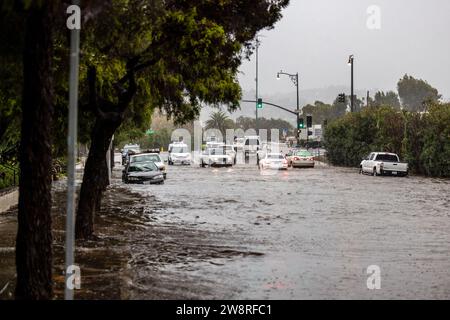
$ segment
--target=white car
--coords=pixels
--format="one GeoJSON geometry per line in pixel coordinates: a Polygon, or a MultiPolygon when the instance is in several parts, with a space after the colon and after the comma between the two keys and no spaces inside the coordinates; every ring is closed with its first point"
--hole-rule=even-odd
{"type": "Polygon", "coordinates": [[[287,170],[288,168],[288,162],[285,157],[282,153],[267,153],[264,158],[259,161],[259,168],[263,170],[266,169],[270,169],[287,170]]]}
{"type": "Polygon", "coordinates": [[[176,143],[169,145],[168,165],[172,165],[177,164],[184,165],[191,165],[192,159],[191,154],[188,149],[187,145],[183,143],[176,143]]]}
{"type": "Polygon", "coordinates": [[[143,154],[132,155],[130,156],[128,165],[126,166],[140,162],[154,162],[158,168],[163,174],[165,180],[167,175],[165,165],[159,154],[155,153],[141,153],[143,154]]]}
{"type": "Polygon", "coordinates": [[[226,154],[231,156],[233,160],[233,164],[236,164],[236,159],[237,154],[235,149],[233,145],[224,145],[225,151],[226,154]]]}
{"type": "Polygon", "coordinates": [[[369,156],[362,160],[360,164],[360,173],[365,174],[370,174],[376,176],[388,175],[401,176],[408,176],[408,163],[401,163],[397,154],[393,153],[379,152],[371,152],[369,156]]]}
{"type": "Polygon", "coordinates": [[[232,166],[234,162],[234,157],[226,153],[226,149],[223,145],[223,147],[215,148],[209,148],[205,150],[202,154],[200,158],[200,165],[201,167],[205,167],[207,165],[211,167],[214,166],[232,166]]]}

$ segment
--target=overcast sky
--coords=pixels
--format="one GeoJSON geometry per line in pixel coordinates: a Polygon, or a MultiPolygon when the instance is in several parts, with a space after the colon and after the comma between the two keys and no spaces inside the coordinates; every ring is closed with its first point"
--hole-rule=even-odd
{"type": "MultiPolygon", "coordinates": [[[[406,73],[426,80],[443,94],[446,100],[450,100],[450,0],[291,0],[291,4],[284,12],[284,16],[273,30],[261,32],[260,62],[259,89],[262,95],[273,95],[279,93],[294,92],[294,87],[288,78],[276,81],[276,73],[280,70],[291,73],[300,72],[300,88],[307,89],[320,88],[337,85],[350,85],[350,69],[347,64],[349,54],[355,54],[355,89],[396,89],[396,82],[406,73]],[[377,5],[381,11],[381,29],[370,30],[367,26],[367,21],[370,16],[366,11],[370,5],[377,5]]],[[[240,82],[244,91],[255,90],[255,60],[253,56],[251,61],[245,61],[241,68],[240,82]]]]}

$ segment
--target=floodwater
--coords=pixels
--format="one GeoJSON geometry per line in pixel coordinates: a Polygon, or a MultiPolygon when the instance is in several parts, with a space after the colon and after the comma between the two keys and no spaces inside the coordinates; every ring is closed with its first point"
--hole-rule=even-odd
{"type": "MultiPolygon", "coordinates": [[[[230,168],[201,168],[197,166],[169,166],[165,185],[125,185],[119,180],[120,170],[115,172],[116,179],[106,193],[102,211],[96,216],[98,241],[79,242],[75,258],[82,271],[82,288],[75,296],[80,299],[378,299],[450,299],[450,181],[412,176],[405,178],[361,176],[355,169],[336,168],[320,164],[313,169],[290,169],[286,172],[260,173],[255,165],[240,165],[230,168]],[[380,267],[380,289],[369,289],[367,268],[373,265],[380,267]]],[[[0,290],[8,283],[0,298],[10,298],[14,282],[14,252],[15,214],[14,210],[0,217],[0,290]]],[[[62,298],[64,186],[55,187],[55,298],[62,298]]]]}

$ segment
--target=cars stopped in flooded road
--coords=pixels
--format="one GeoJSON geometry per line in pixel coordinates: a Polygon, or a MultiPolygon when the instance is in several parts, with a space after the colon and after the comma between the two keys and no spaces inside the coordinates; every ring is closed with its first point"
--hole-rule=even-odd
{"type": "Polygon", "coordinates": [[[155,163],[151,161],[147,162],[140,162],[130,163],[123,171],[122,179],[124,183],[128,184],[132,183],[143,184],[164,184],[164,178],[163,174],[159,169],[155,163]]]}
{"type": "Polygon", "coordinates": [[[164,177],[165,180],[167,176],[167,173],[165,165],[159,154],[155,153],[140,153],[142,154],[131,155],[128,162],[126,166],[128,166],[135,163],[142,162],[154,162],[158,168],[162,173],[164,177]]]}
{"type": "Polygon", "coordinates": [[[374,176],[392,175],[395,176],[408,176],[408,164],[400,162],[398,155],[394,153],[378,152],[371,152],[369,156],[362,160],[360,164],[360,174],[370,174],[374,176]]]}
{"type": "Polygon", "coordinates": [[[168,150],[168,164],[171,165],[177,165],[175,164],[184,165],[191,165],[192,159],[191,154],[189,151],[187,144],[186,144],[182,142],[175,142],[171,144],[170,143],[168,150]]]}
{"type": "Polygon", "coordinates": [[[305,150],[291,150],[287,155],[287,160],[290,167],[296,168],[305,167],[312,168],[315,166],[315,162],[314,157],[309,151],[305,150]]]}
{"type": "Polygon", "coordinates": [[[288,162],[285,157],[282,153],[267,153],[264,158],[262,158],[259,162],[259,168],[262,170],[266,169],[270,169],[287,170],[288,168],[288,162]]]}

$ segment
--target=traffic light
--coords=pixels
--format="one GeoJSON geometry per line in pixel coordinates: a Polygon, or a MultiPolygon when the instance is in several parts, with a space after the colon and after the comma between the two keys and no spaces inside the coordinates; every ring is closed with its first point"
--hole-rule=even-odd
{"type": "Polygon", "coordinates": [[[264,108],[263,107],[263,100],[260,98],[258,98],[257,104],[257,108],[260,109],[264,108]]]}
{"type": "Polygon", "coordinates": [[[303,118],[299,118],[298,129],[302,129],[305,128],[304,125],[304,120],[303,118]]]}
{"type": "Polygon", "coordinates": [[[307,128],[313,127],[312,126],[312,116],[307,116],[307,128]]]}
{"type": "Polygon", "coordinates": [[[338,99],[339,102],[341,103],[345,103],[346,101],[346,95],[344,94],[339,94],[338,99]]]}

